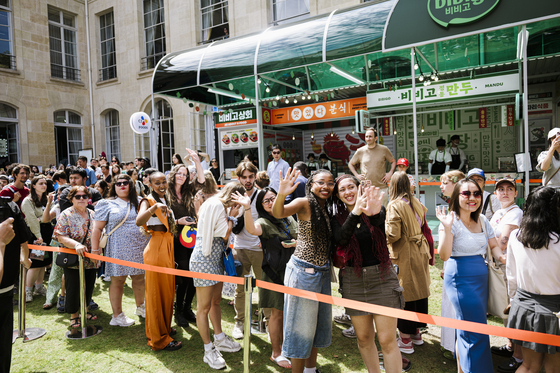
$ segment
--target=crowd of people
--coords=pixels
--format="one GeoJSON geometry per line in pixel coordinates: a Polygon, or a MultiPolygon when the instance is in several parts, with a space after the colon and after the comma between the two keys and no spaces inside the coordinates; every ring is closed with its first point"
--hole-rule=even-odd
{"type": "MultiPolygon", "coordinates": [[[[165,173],[151,167],[148,158],[122,164],[114,157],[110,165],[102,159],[79,159],[77,165],[42,174],[28,165],[16,164],[8,171],[11,178],[0,193],[0,202],[6,201],[6,221],[0,225],[0,299],[11,299],[19,260],[28,268],[24,301],[45,296],[44,308],[69,314],[69,328],[80,328],[78,267],[59,268],[54,253],[28,249],[27,244],[60,246],[75,250],[77,255],[92,253],[127,261],[208,274],[224,275],[223,251],[232,246],[243,275],[252,273],[257,279],[330,296],[333,265],[338,268],[339,292],[346,299],[427,314],[430,294],[429,266],[434,264],[434,242],[426,217],[427,210],[412,192],[416,186],[407,173],[408,160],[395,160],[387,148],[377,143],[377,133],[371,129],[365,133],[366,144],[349,162],[351,173],[334,177],[330,170],[318,168],[312,173],[303,161],[290,166],[281,158],[281,148],[274,144],[267,172],[259,171],[253,162],[244,159],[236,168],[237,180],[218,188],[214,163],[206,154],[187,149],[187,157],[175,156],[172,169],[165,173]],[[47,267],[50,272],[46,288],[44,278],[47,267]]],[[[522,211],[516,204],[517,182],[507,178],[496,181],[493,195],[484,191],[485,173],[473,168],[468,174],[448,168],[441,178],[441,193],[449,198],[449,208],[438,207],[439,256],[444,262],[441,316],[486,324],[489,295],[488,264],[495,263],[501,269],[511,303],[503,322],[508,327],[559,335],[560,279],[557,269],[560,262],[560,193],[546,185],[531,192],[522,211]]],[[[147,343],[152,350],[175,351],[183,345],[174,338],[173,317],[180,328],[195,322],[204,346],[203,361],[215,370],[227,367],[222,352],[238,352],[250,315],[245,315],[243,286],[238,285],[234,296],[235,322],[231,337],[223,332],[221,306],[223,283],[212,279],[173,276],[84,258],[87,320],[96,320],[93,290],[98,274],[110,283],[111,326],[129,327],[135,323],[122,305],[124,283],[130,275],[136,306],[134,314],[145,319],[147,343]]],[[[259,306],[266,320],[271,346],[271,361],[294,372],[317,373],[317,349],[329,346],[332,338],[332,305],[259,288],[259,306]]],[[[380,358],[386,372],[393,373],[411,369],[411,362],[401,354],[412,354],[422,343],[424,324],[348,308],[333,320],[351,326],[343,334],[357,339],[358,349],[368,372],[380,372],[380,358]]],[[[459,372],[493,372],[492,353],[511,358],[497,368],[501,372],[538,372],[544,364],[546,372],[557,372],[560,366],[560,348],[517,340],[491,348],[488,335],[442,328],[441,343],[448,354],[456,357],[459,372]]],[[[557,153],[543,159],[543,170],[554,164],[557,153]]],[[[0,315],[11,318],[2,304],[0,315]]],[[[1,362],[9,372],[9,359],[1,362]]],[[[552,151],[560,147],[551,141],[552,151]]]]}

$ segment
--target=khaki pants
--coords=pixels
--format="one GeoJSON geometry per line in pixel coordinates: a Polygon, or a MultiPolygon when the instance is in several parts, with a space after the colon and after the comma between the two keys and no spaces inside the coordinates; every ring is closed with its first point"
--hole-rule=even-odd
{"type": "MultiPolygon", "coordinates": [[[[252,267],[254,276],[258,280],[260,280],[262,275],[262,269],[263,253],[261,250],[257,251],[242,249],[236,249],[237,256],[237,260],[241,262],[243,266],[242,275],[243,276],[250,274],[252,267]]],[[[245,298],[244,285],[237,285],[234,300],[234,307],[236,312],[235,321],[238,322],[244,322],[245,316],[245,298]]],[[[270,313],[270,309],[264,309],[266,319],[268,320],[270,313]]]]}
{"type": "Polygon", "coordinates": [[[382,203],[384,207],[387,207],[389,200],[389,192],[388,188],[380,188],[379,192],[383,192],[385,193],[382,200],[382,203]]]}

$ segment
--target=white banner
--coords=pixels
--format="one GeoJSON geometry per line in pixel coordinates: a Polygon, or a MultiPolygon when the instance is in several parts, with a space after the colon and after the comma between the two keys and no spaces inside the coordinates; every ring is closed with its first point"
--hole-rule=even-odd
{"type": "Polygon", "coordinates": [[[222,146],[221,144],[222,149],[236,148],[240,148],[244,147],[249,148],[254,147],[258,147],[258,128],[245,128],[241,129],[237,129],[228,131],[220,131],[222,146]]]}
{"type": "MultiPolygon", "coordinates": [[[[491,77],[449,82],[444,81],[425,86],[421,83],[416,89],[416,100],[418,105],[434,102],[471,99],[470,98],[507,93],[519,93],[519,74],[509,74],[507,75],[495,76],[491,77]]],[[[367,103],[368,109],[378,109],[387,107],[406,106],[412,105],[412,88],[408,87],[390,91],[386,90],[378,91],[367,94],[367,103]]]]}

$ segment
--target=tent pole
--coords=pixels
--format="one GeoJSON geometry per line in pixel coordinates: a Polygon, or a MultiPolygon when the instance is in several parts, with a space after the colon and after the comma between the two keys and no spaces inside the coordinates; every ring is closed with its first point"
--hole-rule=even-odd
{"type": "Polygon", "coordinates": [[[523,36],[523,97],[523,110],[525,146],[524,148],[525,158],[525,163],[524,161],[525,169],[525,198],[527,198],[529,194],[529,168],[531,164],[529,152],[529,132],[528,109],[528,82],[527,59],[527,54],[528,34],[525,23],[523,26],[522,38],[523,36]]]}
{"type": "MultiPolygon", "coordinates": [[[[414,141],[414,153],[415,175],[415,180],[417,187],[415,188],[416,196],[419,200],[420,185],[419,184],[419,175],[418,166],[419,162],[418,157],[418,142],[417,119],[416,94],[415,71],[414,67],[415,61],[415,50],[413,46],[411,49],[411,66],[412,88],[413,110],[413,119],[414,141]]],[[[405,125],[405,131],[406,129],[406,123],[405,125]]]]}

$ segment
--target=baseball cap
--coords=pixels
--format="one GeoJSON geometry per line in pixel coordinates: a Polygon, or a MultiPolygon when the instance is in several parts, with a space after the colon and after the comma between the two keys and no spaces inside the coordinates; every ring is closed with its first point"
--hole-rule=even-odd
{"type": "Polygon", "coordinates": [[[560,134],[560,128],[553,128],[548,132],[548,136],[547,139],[549,139],[555,137],[559,134],[560,134]]]}
{"type": "Polygon", "coordinates": [[[483,170],[479,168],[473,168],[468,172],[467,177],[468,178],[472,176],[479,176],[486,180],[486,178],[483,170]]]}
{"type": "Polygon", "coordinates": [[[403,165],[408,167],[409,165],[409,161],[405,158],[401,158],[397,161],[397,165],[403,165]]]}
{"type": "Polygon", "coordinates": [[[517,190],[517,186],[515,180],[511,178],[507,177],[505,177],[495,182],[495,189],[496,191],[500,184],[508,183],[510,184],[515,188],[513,189],[517,190]]]}

